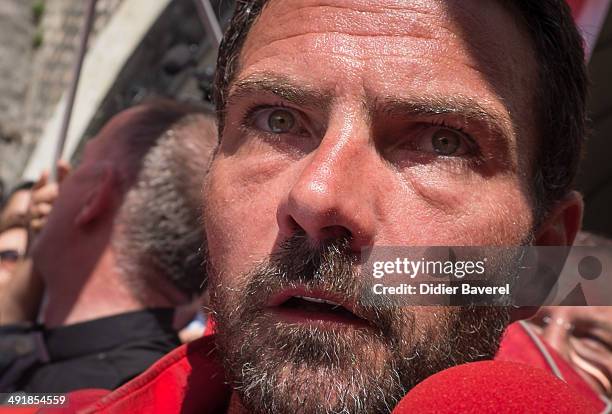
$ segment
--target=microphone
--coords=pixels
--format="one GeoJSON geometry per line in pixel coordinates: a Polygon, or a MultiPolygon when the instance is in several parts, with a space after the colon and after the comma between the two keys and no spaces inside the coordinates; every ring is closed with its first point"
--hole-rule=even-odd
{"type": "Polygon", "coordinates": [[[498,414],[509,413],[586,414],[599,412],[591,402],[580,395],[572,388],[564,382],[543,370],[519,363],[504,361],[481,361],[456,366],[440,372],[426,379],[413,388],[400,402],[391,414],[406,414],[411,413],[428,414],[485,413],[498,414]]]}

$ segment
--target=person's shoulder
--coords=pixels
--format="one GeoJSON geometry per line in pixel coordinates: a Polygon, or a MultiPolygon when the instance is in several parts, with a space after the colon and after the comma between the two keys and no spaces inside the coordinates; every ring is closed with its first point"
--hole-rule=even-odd
{"type": "MultiPolygon", "coordinates": [[[[154,412],[175,413],[204,412],[218,412],[226,406],[231,392],[225,383],[222,367],[216,356],[213,336],[206,336],[191,343],[182,346],[169,353],[140,375],[114,391],[103,393],[99,390],[82,390],[69,394],[69,406],[62,413],[120,413],[137,412],[141,413],[154,412]],[[70,399],[74,396],[75,400],[70,399]]],[[[53,411],[42,411],[46,413],[53,411]]]]}
{"type": "Polygon", "coordinates": [[[111,390],[101,389],[84,389],[71,392],[67,395],[66,403],[60,407],[50,407],[32,411],[33,413],[40,414],[63,414],[80,413],[84,408],[88,407],[112,392],[111,390]]]}
{"type": "Polygon", "coordinates": [[[558,378],[565,382],[581,395],[601,409],[605,408],[601,398],[597,395],[563,357],[541,339],[537,333],[533,330],[527,322],[523,321],[519,321],[509,325],[504,334],[501,341],[500,347],[495,357],[495,361],[504,361],[517,362],[541,369],[558,378]]]}

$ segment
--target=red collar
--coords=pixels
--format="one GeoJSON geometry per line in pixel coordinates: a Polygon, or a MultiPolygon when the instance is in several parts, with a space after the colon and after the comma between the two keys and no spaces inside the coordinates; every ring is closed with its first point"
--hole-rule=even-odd
{"type": "MultiPolygon", "coordinates": [[[[226,384],[222,367],[215,354],[214,335],[209,335],[176,349],[158,361],[144,373],[92,404],[93,399],[89,399],[89,404],[82,404],[80,409],[87,407],[81,412],[90,413],[129,413],[133,412],[190,414],[191,413],[222,413],[226,411],[232,389],[226,384]]],[[[88,400],[82,393],[87,391],[81,391],[78,397],[83,400],[88,400]]],[[[72,406],[76,412],[80,408],[72,406]]]]}
{"type": "MultiPolygon", "coordinates": [[[[141,412],[165,414],[218,413],[226,412],[232,389],[226,384],[222,367],[216,355],[213,335],[208,335],[189,344],[179,347],[161,359],[145,372],[123,386],[112,392],[97,390],[83,390],[70,394],[70,411],[82,413],[124,413],[141,412]]],[[[525,331],[516,323],[509,327],[504,336],[500,350],[495,359],[521,362],[550,371],[542,357],[525,331]]],[[[602,402],[570,366],[551,349],[549,349],[564,376],[566,381],[581,394],[599,406],[603,406],[602,402]]]]}

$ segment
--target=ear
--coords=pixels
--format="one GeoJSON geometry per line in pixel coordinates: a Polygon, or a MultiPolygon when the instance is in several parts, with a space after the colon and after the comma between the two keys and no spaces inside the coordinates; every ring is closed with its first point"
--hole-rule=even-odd
{"type": "Polygon", "coordinates": [[[76,226],[84,226],[89,224],[113,207],[116,188],[116,174],[114,169],[110,163],[105,163],[99,166],[92,181],[92,187],[85,198],[85,202],[81,207],[75,219],[76,226]]]}
{"type": "Polygon", "coordinates": [[[577,234],[581,227],[584,205],[582,197],[577,191],[571,191],[562,199],[557,202],[550,211],[547,217],[536,232],[535,241],[534,245],[545,246],[568,246],[572,245],[577,234]]]}
{"type": "MultiPolygon", "coordinates": [[[[536,232],[534,243],[537,246],[571,246],[581,226],[583,210],[584,206],[582,197],[578,192],[572,191],[565,197],[557,202],[550,211],[547,217],[536,232]]],[[[522,306],[512,309],[511,316],[513,322],[522,319],[527,319],[535,315],[540,308],[537,306],[522,306]]],[[[533,279],[534,283],[539,281],[539,279],[533,279]]],[[[540,289],[534,285],[533,289],[540,289]]]]}

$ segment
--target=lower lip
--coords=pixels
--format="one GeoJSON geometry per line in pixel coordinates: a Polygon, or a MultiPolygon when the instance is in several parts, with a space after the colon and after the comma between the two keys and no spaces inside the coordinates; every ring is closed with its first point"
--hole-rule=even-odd
{"type": "Polygon", "coordinates": [[[327,312],[321,312],[307,311],[299,309],[273,307],[275,308],[269,308],[271,316],[276,319],[283,322],[293,324],[306,324],[341,325],[357,327],[368,327],[367,323],[363,320],[355,317],[354,318],[327,312]]]}

